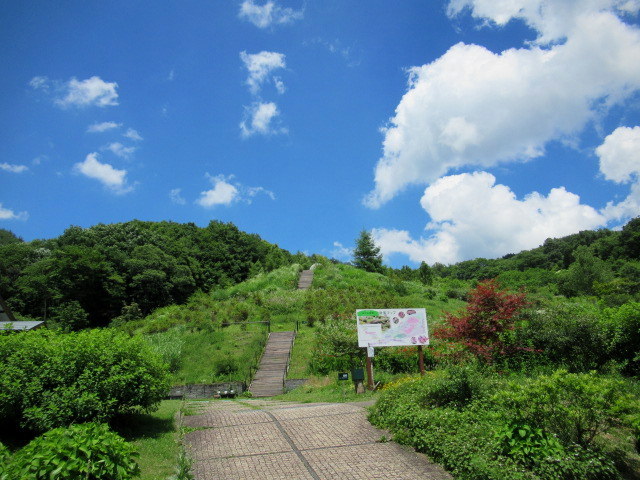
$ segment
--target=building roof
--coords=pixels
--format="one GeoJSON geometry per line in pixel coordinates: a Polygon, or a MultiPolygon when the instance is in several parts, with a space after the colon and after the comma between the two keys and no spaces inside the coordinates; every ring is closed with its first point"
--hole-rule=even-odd
{"type": "Polygon", "coordinates": [[[45,322],[41,321],[0,321],[0,330],[31,330],[40,326],[45,322]]]}

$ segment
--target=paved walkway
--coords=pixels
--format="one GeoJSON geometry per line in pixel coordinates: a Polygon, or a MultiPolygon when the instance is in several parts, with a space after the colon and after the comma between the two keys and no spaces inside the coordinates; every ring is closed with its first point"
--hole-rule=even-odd
{"type": "Polygon", "coordinates": [[[287,373],[290,355],[295,335],[295,331],[286,331],[284,332],[271,332],[261,359],[259,367],[249,388],[249,390],[254,397],[269,397],[282,394],[284,387],[284,379],[287,373]]]}
{"type": "Polygon", "coordinates": [[[451,480],[451,476],[439,466],[429,462],[425,456],[385,440],[384,432],[373,427],[366,419],[366,409],[356,404],[298,404],[264,400],[247,399],[243,400],[220,400],[208,402],[192,402],[189,407],[196,410],[197,414],[183,417],[183,425],[197,429],[185,435],[185,443],[194,462],[193,471],[196,480],[303,480],[451,480]]]}

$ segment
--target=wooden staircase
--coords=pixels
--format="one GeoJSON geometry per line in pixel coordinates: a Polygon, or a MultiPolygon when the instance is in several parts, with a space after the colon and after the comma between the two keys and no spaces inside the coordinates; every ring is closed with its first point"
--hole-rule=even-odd
{"type": "Polygon", "coordinates": [[[298,289],[300,290],[304,290],[308,289],[311,285],[313,280],[313,270],[306,270],[302,271],[299,278],[298,289]]]}
{"type": "Polygon", "coordinates": [[[295,335],[295,331],[286,331],[282,332],[274,332],[270,333],[260,364],[259,368],[249,388],[249,390],[254,397],[267,397],[282,394],[284,389],[284,381],[288,368],[289,361],[295,335]]]}

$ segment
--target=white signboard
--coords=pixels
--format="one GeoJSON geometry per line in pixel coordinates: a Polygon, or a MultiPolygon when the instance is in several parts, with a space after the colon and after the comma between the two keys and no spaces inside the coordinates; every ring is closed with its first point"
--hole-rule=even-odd
{"type": "Polygon", "coordinates": [[[418,308],[414,309],[361,309],[356,311],[357,326],[359,347],[429,345],[429,340],[427,320],[425,309],[418,308]]]}

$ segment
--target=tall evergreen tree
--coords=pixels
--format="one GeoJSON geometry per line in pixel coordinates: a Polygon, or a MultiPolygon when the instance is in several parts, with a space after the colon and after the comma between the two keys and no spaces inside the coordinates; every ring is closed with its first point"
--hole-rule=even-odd
{"type": "Polygon", "coordinates": [[[354,265],[358,268],[371,272],[378,273],[383,273],[384,269],[382,265],[382,256],[380,253],[380,248],[376,246],[370,233],[364,230],[363,230],[356,242],[356,247],[354,253],[354,265]]]}

